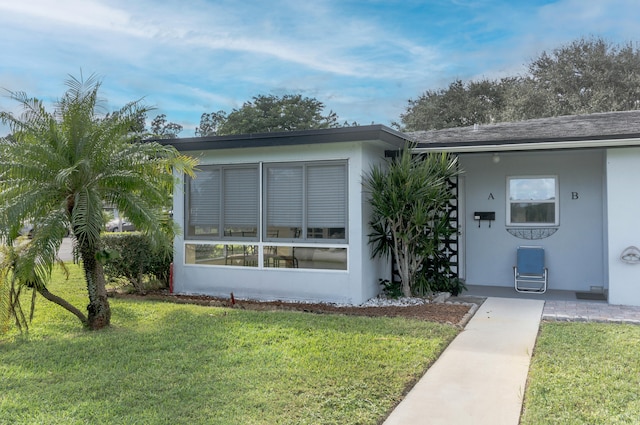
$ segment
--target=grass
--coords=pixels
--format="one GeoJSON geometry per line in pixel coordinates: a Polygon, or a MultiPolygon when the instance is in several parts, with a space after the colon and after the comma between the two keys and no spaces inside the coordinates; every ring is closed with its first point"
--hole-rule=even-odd
{"type": "Polygon", "coordinates": [[[521,425],[556,424],[637,424],[640,416],[640,326],[630,325],[589,323],[547,323],[542,325],[532,361],[521,421],[521,425]]]}
{"type": "MultiPolygon", "coordinates": [[[[83,330],[78,319],[56,306],[40,298],[28,336],[0,335],[0,424],[283,424],[377,424],[383,420],[411,384],[417,380],[458,332],[455,327],[415,320],[319,315],[295,312],[260,312],[145,301],[111,300],[113,317],[111,329],[95,332],[83,330]]],[[[64,296],[80,307],[86,304],[86,293],[79,268],[71,265],[71,279],[65,282],[58,272],[50,290],[64,296]]]]}

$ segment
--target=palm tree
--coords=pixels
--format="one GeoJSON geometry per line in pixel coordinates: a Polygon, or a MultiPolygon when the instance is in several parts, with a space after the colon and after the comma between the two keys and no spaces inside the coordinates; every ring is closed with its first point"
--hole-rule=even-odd
{"type": "Polygon", "coordinates": [[[101,114],[102,103],[98,96],[101,83],[94,74],[87,79],[70,77],[66,82],[67,92],[56,102],[54,112],[48,112],[40,99],[28,97],[24,92],[9,92],[11,98],[22,106],[23,112],[19,118],[8,112],[0,112],[0,119],[11,127],[12,137],[0,141],[0,234],[9,246],[15,243],[22,224],[30,220],[36,227],[32,238],[14,271],[21,275],[19,281],[35,289],[46,298],[68,309],[92,330],[110,325],[111,313],[106,292],[103,268],[100,260],[102,251],[100,236],[103,226],[102,208],[105,203],[116,206],[140,229],[148,233],[156,242],[162,235],[161,208],[167,205],[173,182],[172,170],[190,173],[195,164],[193,160],[179,154],[173,147],[141,142],[141,134],[133,132],[139,117],[149,110],[138,101],[132,102],[112,114],[101,114]],[[69,229],[82,264],[89,297],[87,316],[47,290],[45,284],[57,259],[57,250],[69,229]]]}

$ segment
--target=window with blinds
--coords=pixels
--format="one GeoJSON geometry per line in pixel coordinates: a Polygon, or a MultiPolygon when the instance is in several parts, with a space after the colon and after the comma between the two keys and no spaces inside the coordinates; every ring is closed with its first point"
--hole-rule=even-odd
{"type": "Polygon", "coordinates": [[[216,237],[220,235],[220,195],[221,191],[220,184],[220,170],[216,168],[206,167],[201,167],[200,171],[196,171],[194,177],[187,180],[188,184],[187,197],[187,219],[186,228],[188,236],[211,236],[216,237]]]}
{"type": "Polygon", "coordinates": [[[259,193],[258,192],[259,184],[258,167],[234,168],[224,169],[223,218],[224,232],[225,236],[236,237],[248,237],[257,238],[258,220],[259,193]]]}
{"type": "Polygon", "coordinates": [[[266,210],[266,237],[292,239],[297,239],[301,237],[301,231],[303,224],[303,166],[299,165],[266,166],[266,194],[265,198],[266,210]]]}
{"type": "Polygon", "coordinates": [[[235,165],[202,165],[193,178],[186,178],[185,234],[187,238],[206,239],[237,239],[260,240],[260,221],[264,220],[262,240],[271,241],[319,241],[346,242],[348,210],[347,161],[264,164],[263,169],[263,190],[260,194],[260,169],[257,164],[235,165]],[[263,211],[260,214],[260,199],[262,195],[263,211]]]}
{"type": "Polygon", "coordinates": [[[201,166],[194,178],[187,180],[187,196],[186,233],[188,237],[245,238],[257,239],[258,235],[259,200],[259,174],[257,165],[247,165],[245,166],[201,166]]]}
{"type": "Polygon", "coordinates": [[[335,162],[265,165],[265,178],[266,230],[265,239],[305,240],[330,239],[336,241],[346,241],[347,205],[347,162],[335,162]]]}
{"type": "Polygon", "coordinates": [[[320,165],[306,166],[306,217],[307,239],[333,239],[344,240],[346,235],[347,205],[347,189],[346,168],[345,164],[326,164],[320,165]]]}

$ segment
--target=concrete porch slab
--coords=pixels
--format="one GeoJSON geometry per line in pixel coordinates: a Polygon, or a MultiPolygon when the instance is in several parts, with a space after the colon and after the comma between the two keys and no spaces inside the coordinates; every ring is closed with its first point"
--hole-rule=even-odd
{"type": "MultiPolygon", "coordinates": [[[[463,301],[468,298],[483,298],[492,297],[507,298],[526,299],[550,301],[583,301],[576,297],[576,291],[549,289],[544,294],[532,293],[520,293],[516,292],[513,286],[494,286],[472,285],[467,285],[467,290],[462,292],[459,297],[463,301]]],[[[606,301],[599,301],[589,300],[589,302],[597,302],[606,304],[606,301]]]]}

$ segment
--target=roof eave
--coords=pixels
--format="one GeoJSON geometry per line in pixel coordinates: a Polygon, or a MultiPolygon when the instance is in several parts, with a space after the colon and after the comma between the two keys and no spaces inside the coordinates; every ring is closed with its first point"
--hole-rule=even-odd
{"type": "Polygon", "coordinates": [[[640,135],[635,135],[630,137],[598,138],[567,140],[529,141],[514,141],[498,142],[494,141],[477,143],[447,143],[419,144],[413,151],[417,153],[438,152],[466,153],[516,151],[550,150],[567,149],[579,149],[625,147],[631,147],[640,146],[640,135]]]}
{"type": "Polygon", "coordinates": [[[164,145],[171,145],[180,151],[196,151],[281,146],[343,142],[374,140],[378,140],[399,148],[403,146],[411,139],[404,134],[382,125],[370,125],[366,126],[343,127],[329,129],[266,133],[224,136],[200,137],[191,138],[161,139],[155,141],[164,145]]]}

